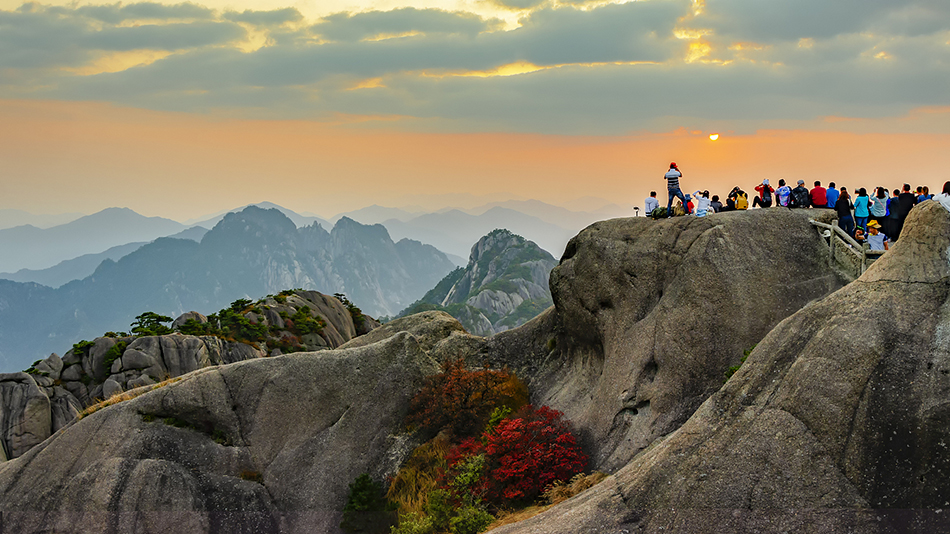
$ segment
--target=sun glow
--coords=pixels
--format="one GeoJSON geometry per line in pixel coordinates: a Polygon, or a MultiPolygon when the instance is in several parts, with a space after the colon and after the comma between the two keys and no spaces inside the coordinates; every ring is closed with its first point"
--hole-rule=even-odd
{"type": "Polygon", "coordinates": [[[718,133],[714,133],[709,135],[709,139],[713,141],[715,141],[719,139],[720,135],[718,133]]]}

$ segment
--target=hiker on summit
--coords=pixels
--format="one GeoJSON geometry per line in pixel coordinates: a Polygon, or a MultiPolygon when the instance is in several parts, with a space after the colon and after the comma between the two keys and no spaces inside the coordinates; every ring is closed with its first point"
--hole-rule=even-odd
{"type": "Polygon", "coordinates": [[[657,197],[657,193],[654,191],[650,191],[650,196],[645,199],[644,206],[644,210],[646,217],[653,213],[653,211],[659,207],[659,203],[657,197]]]}
{"type": "Polygon", "coordinates": [[[710,195],[708,190],[696,191],[693,195],[693,197],[696,201],[696,205],[693,213],[698,217],[704,217],[710,214],[714,213],[714,211],[711,207],[711,201],[709,197],[710,195]]]}
{"type": "Polygon", "coordinates": [[[836,187],[836,185],[834,182],[830,182],[826,192],[827,208],[834,209],[837,201],[840,195],[840,193],[836,187]]]}
{"type": "Polygon", "coordinates": [[[777,201],[778,199],[778,205],[784,207],[788,207],[789,203],[789,198],[791,193],[791,189],[786,183],[784,179],[779,179],[779,187],[776,191],[777,201]]]}
{"type": "Polygon", "coordinates": [[[804,180],[799,179],[795,188],[791,190],[788,207],[791,208],[809,208],[811,200],[808,189],[805,186],[804,180]]]}
{"type": "Polygon", "coordinates": [[[763,208],[767,208],[772,206],[774,189],[769,184],[769,179],[764,179],[761,184],[754,187],[758,194],[753,201],[753,208],[760,206],[763,208]]]}
{"type": "Polygon", "coordinates": [[[675,162],[671,162],[669,171],[664,175],[667,181],[669,198],[668,202],[667,211],[668,217],[672,217],[673,215],[672,207],[674,198],[679,198],[685,208],[687,201],[680,188],[679,180],[682,176],[682,174],[675,162]]]}
{"type": "Polygon", "coordinates": [[[826,194],[827,190],[821,186],[821,181],[814,181],[814,188],[810,192],[811,207],[826,207],[828,203],[826,194]]]}

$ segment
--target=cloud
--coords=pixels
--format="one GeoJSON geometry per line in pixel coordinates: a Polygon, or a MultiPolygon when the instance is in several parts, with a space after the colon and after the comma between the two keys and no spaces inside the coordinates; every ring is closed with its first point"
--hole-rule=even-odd
{"type": "Polygon", "coordinates": [[[45,69],[53,67],[79,67],[102,52],[122,52],[136,50],[156,50],[173,51],[217,45],[243,39],[247,32],[235,22],[209,20],[206,15],[211,11],[194,4],[181,4],[170,6],[148,3],[139,4],[102,6],[84,6],[76,8],[48,7],[37,4],[25,4],[15,11],[0,11],[0,47],[4,52],[0,57],[0,68],[15,69],[45,69]],[[161,15],[171,18],[154,23],[121,26],[116,24],[130,19],[149,18],[161,15]],[[183,22],[178,21],[195,15],[198,20],[183,22]],[[91,19],[101,22],[92,23],[91,19]]]}
{"type": "Polygon", "coordinates": [[[89,5],[76,8],[62,7],[48,7],[49,12],[67,16],[76,15],[93,19],[112,24],[119,24],[128,20],[144,20],[157,19],[161,20],[184,19],[211,19],[214,15],[214,11],[206,7],[189,2],[172,5],[168,5],[151,2],[142,2],[124,5],[120,3],[109,5],[89,5]]]}
{"type": "MultiPolygon", "coordinates": [[[[0,11],[0,96],[28,91],[47,98],[98,100],[154,109],[231,114],[259,118],[328,118],[341,114],[416,118],[429,129],[604,134],[683,125],[733,125],[744,132],[756,125],[820,120],[824,116],[875,118],[901,115],[921,106],[950,106],[945,90],[950,84],[950,9],[939,0],[838,2],[758,0],[710,0],[696,17],[688,0],[646,0],[621,4],[539,7],[525,14],[515,29],[502,29],[500,21],[466,13],[411,8],[330,15],[314,25],[304,21],[296,9],[215,13],[209,18],[155,20],[138,26],[96,23],[80,8],[49,8],[32,4],[17,11],[0,11]],[[126,68],[76,70],[99,51],[122,53],[141,49],[175,51],[126,68]],[[262,44],[252,48],[237,46],[249,37],[242,26],[252,25],[262,44]],[[66,75],[61,71],[35,71],[57,65],[93,75],[66,75]]],[[[124,14],[131,5],[104,6],[124,14]]],[[[197,6],[178,4],[180,14],[197,6]]]]}
{"type": "Polygon", "coordinates": [[[496,19],[486,20],[472,13],[449,12],[437,9],[402,8],[389,11],[374,11],[356,14],[340,13],[328,16],[312,27],[312,31],[328,40],[348,42],[375,38],[416,34],[435,35],[458,35],[472,37],[483,31],[488,31],[497,27],[501,21],[496,19]]]}
{"type": "Polygon", "coordinates": [[[295,8],[291,7],[287,8],[267,11],[262,11],[246,10],[242,12],[229,11],[224,14],[222,18],[235,22],[242,22],[265,27],[278,26],[292,22],[299,22],[303,20],[303,15],[295,8]]]}

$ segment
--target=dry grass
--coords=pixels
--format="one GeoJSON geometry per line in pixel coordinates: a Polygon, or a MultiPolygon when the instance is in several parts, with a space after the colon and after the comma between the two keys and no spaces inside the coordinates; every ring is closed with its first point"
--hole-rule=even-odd
{"type": "Polygon", "coordinates": [[[441,433],[430,441],[416,448],[394,478],[387,492],[387,499],[398,504],[401,513],[416,512],[421,513],[425,511],[428,495],[432,491],[438,488],[438,472],[445,467],[445,457],[451,446],[448,437],[445,433],[441,433]]]}
{"type": "Polygon", "coordinates": [[[542,495],[541,499],[549,504],[535,505],[522,509],[509,512],[502,512],[497,515],[495,521],[487,528],[489,530],[528,519],[545,511],[557,504],[562,502],[590,488],[604,480],[608,476],[600,471],[596,471],[590,475],[578,474],[569,481],[555,484],[548,488],[542,495]]]}
{"type": "Polygon", "coordinates": [[[182,380],[183,377],[177,377],[168,379],[156,384],[136,388],[129,391],[116,394],[109,398],[98,402],[89,406],[77,415],[77,419],[81,419],[98,411],[109,406],[133,399],[145,393],[168,385],[175,382],[182,380]]]}

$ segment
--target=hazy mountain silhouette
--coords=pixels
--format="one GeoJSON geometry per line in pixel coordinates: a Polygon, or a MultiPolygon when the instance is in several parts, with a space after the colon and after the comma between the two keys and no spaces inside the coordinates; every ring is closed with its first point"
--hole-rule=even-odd
{"type": "MultiPolygon", "coordinates": [[[[95,254],[86,254],[72,259],[66,260],[46,269],[35,270],[29,269],[22,269],[14,273],[0,273],[0,278],[18,282],[33,282],[55,288],[74,280],[79,280],[91,275],[100,264],[107,259],[115,261],[136,250],[147,243],[145,242],[135,242],[110,248],[103,252],[95,254]]],[[[195,226],[168,237],[200,241],[208,230],[199,226],[195,226]]]]}
{"type": "Polygon", "coordinates": [[[172,220],[158,217],[145,217],[127,208],[109,208],[94,214],[82,217],[71,222],[46,229],[28,225],[0,230],[0,272],[12,272],[22,269],[43,269],[64,261],[85,254],[101,252],[115,246],[136,242],[148,241],[185,230],[186,226],[172,220]]]}
{"type": "Polygon", "coordinates": [[[288,217],[276,210],[250,207],[238,213],[229,213],[199,243],[188,239],[160,238],[115,261],[105,260],[92,275],[54,289],[33,283],[22,283],[0,280],[0,366],[4,372],[19,370],[38,357],[44,357],[83,338],[90,339],[105,332],[126,330],[134,317],[147,310],[174,317],[189,310],[219,310],[238,298],[255,297],[291,288],[313,289],[329,294],[343,292],[370,316],[393,315],[419,298],[455,267],[445,255],[431,246],[407,239],[394,243],[383,225],[366,226],[344,217],[328,232],[317,224],[298,229],[288,217]]]}

